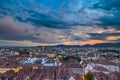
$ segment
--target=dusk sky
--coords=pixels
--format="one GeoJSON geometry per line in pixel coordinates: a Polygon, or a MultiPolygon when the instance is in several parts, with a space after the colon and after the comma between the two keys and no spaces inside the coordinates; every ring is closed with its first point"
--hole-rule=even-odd
{"type": "Polygon", "coordinates": [[[72,45],[80,45],[91,44],[91,45],[99,43],[115,43],[120,41],[120,0],[0,0],[0,46],[28,46],[49,45],[55,45],[59,44],[72,45]]]}

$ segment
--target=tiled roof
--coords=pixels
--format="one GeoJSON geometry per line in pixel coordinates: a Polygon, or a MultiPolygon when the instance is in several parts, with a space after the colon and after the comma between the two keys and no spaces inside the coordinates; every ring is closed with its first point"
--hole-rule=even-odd
{"type": "Polygon", "coordinates": [[[101,72],[94,72],[93,75],[96,80],[108,80],[108,76],[105,74],[101,72]]]}
{"type": "Polygon", "coordinates": [[[109,70],[101,66],[97,66],[93,68],[96,70],[99,71],[107,71],[109,70]]]}

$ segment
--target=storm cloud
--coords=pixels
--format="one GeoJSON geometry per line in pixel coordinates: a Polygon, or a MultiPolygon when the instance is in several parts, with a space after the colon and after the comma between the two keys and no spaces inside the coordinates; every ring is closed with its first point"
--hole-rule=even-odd
{"type": "Polygon", "coordinates": [[[95,41],[110,42],[118,42],[120,34],[120,1],[118,0],[108,0],[110,1],[104,0],[0,0],[0,40],[8,40],[18,41],[25,40],[33,42],[51,44],[63,43],[64,44],[65,42],[69,43],[74,42],[78,44],[82,42],[86,42],[87,41],[92,42],[89,40],[95,41]]]}

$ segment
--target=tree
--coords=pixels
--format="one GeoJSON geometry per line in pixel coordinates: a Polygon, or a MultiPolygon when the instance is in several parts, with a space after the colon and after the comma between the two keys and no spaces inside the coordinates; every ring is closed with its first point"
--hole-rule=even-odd
{"type": "Polygon", "coordinates": [[[120,72],[116,73],[117,77],[117,80],[120,80],[120,73],[118,73],[120,72]]]}
{"type": "Polygon", "coordinates": [[[18,54],[29,54],[29,52],[22,50],[17,51],[20,53],[18,54]]]}
{"type": "Polygon", "coordinates": [[[93,76],[92,72],[88,72],[85,76],[85,80],[93,80],[93,76]]]}

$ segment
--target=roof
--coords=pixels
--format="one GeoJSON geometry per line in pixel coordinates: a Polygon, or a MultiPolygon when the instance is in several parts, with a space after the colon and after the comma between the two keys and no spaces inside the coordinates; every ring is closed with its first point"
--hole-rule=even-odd
{"type": "Polygon", "coordinates": [[[97,66],[93,68],[96,70],[99,71],[107,71],[109,70],[101,66],[97,66]]]}
{"type": "Polygon", "coordinates": [[[96,80],[108,80],[108,76],[105,74],[101,72],[94,72],[93,75],[96,80]]]}
{"type": "Polygon", "coordinates": [[[87,57],[94,57],[94,53],[89,53],[88,52],[87,57]]]}

